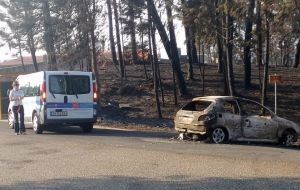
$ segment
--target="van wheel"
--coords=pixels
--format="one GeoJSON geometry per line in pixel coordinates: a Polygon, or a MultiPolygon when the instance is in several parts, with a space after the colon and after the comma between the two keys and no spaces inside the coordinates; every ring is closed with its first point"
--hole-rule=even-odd
{"type": "Polygon", "coordinates": [[[93,123],[86,123],[88,124],[84,124],[80,126],[82,130],[84,133],[88,133],[92,132],[93,128],[93,123]]]}
{"type": "Polygon", "coordinates": [[[43,130],[43,126],[41,125],[39,121],[39,117],[37,113],[34,113],[32,123],[34,132],[37,134],[42,134],[43,130]]]}

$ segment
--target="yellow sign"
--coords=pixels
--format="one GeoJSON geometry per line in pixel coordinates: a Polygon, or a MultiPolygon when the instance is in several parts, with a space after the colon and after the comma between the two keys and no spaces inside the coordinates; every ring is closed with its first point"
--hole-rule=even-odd
{"type": "Polygon", "coordinates": [[[269,75],[269,83],[277,83],[282,82],[282,76],[280,75],[275,74],[273,75],[269,75]]]}

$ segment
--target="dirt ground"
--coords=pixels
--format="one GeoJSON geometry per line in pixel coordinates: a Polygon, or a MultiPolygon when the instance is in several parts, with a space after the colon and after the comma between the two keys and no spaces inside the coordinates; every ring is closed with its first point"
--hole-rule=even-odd
{"type": "MultiPolygon", "coordinates": [[[[152,82],[152,78],[151,65],[146,65],[148,78],[146,78],[143,65],[126,65],[126,80],[121,81],[118,72],[118,67],[111,64],[105,64],[100,66],[101,92],[101,106],[100,115],[101,119],[100,124],[109,126],[112,124],[119,126],[130,128],[141,128],[145,129],[155,127],[159,130],[173,129],[173,119],[177,110],[194,97],[200,96],[217,95],[223,95],[223,76],[217,72],[217,65],[205,65],[204,95],[202,89],[202,83],[199,66],[194,64],[195,80],[186,81],[190,96],[178,98],[178,105],[174,105],[174,100],[172,84],[172,74],[170,64],[165,63],[160,65],[161,75],[166,104],[161,106],[163,119],[158,119],[156,106],[152,82]]],[[[278,106],[277,111],[279,116],[289,119],[300,124],[300,105],[299,101],[300,83],[300,75],[299,68],[286,67],[280,66],[270,66],[269,74],[274,74],[276,73],[282,75],[283,82],[277,85],[278,95],[278,106]]],[[[234,65],[235,85],[238,95],[258,101],[260,101],[259,79],[259,68],[253,64],[252,68],[252,86],[249,90],[245,90],[243,86],[244,74],[243,69],[243,65],[234,65]]],[[[269,83],[268,92],[267,106],[274,110],[274,85],[269,83]]],[[[187,72],[187,65],[183,63],[182,69],[186,78],[187,72]]],[[[263,68],[261,68],[261,77],[263,74],[263,68]]]]}

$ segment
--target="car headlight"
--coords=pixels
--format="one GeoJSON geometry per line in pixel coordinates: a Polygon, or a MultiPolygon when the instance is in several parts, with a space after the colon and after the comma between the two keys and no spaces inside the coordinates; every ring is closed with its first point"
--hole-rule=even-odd
{"type": "Polygon", "coordinates": [[[198,118],[198,121],[206,121],[204,122],[209,121],[210,121],[215,119],[215,115],[213,114],[206,114],[208,115],[203,115],[198,118]]]}

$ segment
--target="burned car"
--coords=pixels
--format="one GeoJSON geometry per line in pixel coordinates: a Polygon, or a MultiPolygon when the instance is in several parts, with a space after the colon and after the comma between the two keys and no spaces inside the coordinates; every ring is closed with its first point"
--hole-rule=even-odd
{"type": "Polygon", "coordinates": [[[300,132],[300,127],[295,123],[286,119],[279,117],[268,108],[254,101],[243,98],[228,96],[209,96],[205,97],[198,97],[193,99],[193,100],[178,111],[175,117],[175,130],[179,132],[182,135],[202,135],[206,134],[213,143],[223,143],[231,140],[234,141],[254,141],[275,142],[284,144],[288,146],[294,143],[297,139],[300,132]]]}

